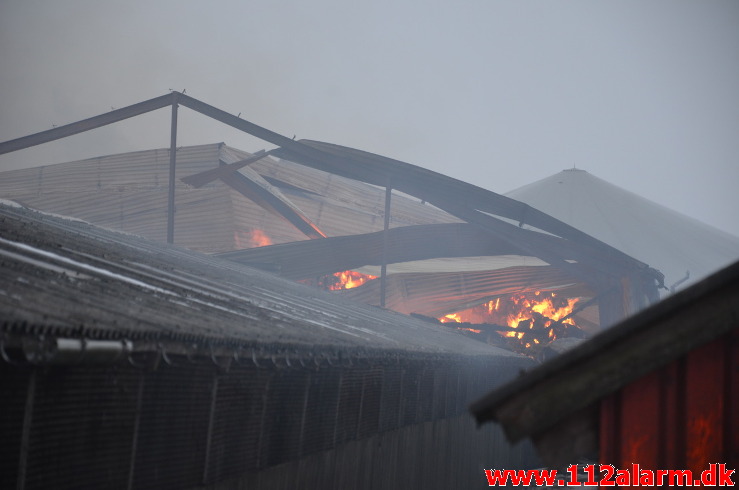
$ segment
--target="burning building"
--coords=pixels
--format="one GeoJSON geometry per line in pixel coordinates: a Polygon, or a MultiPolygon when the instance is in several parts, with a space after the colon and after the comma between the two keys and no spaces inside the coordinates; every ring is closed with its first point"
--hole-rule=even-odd
{"type": "MultiPolygon", "coordinates": [[[[3,326],[4,369],[15,408],[5,420],[13,440],[22,450],[8,465],[19,487],[33,488],[32,472],[46,449],[44,426],[58,430],[70,420],[45,417],[40,400],[66,399],[65,386],[75,390],[92,373],[114,384],[100,402],[115,404],[116,396],[126,397],[127,411],[106,426],[92,403],[83,407],[88,440],[54,467],[58,473],[78,468],[84,458],[100,458],[101,467],[120,460],[113,486],[183,487],[199,485],[291,485],[277,476],[286,470],[311,477],[323,487],[459,487],[463,464],[455,453],[471,435],[459,417],[466,402],[532,361],[510,351],[531,353],[558,337],[579,337],[609,326],[658,299],[663,275],[648,265],[531,206],[441,174],[375,154],[322,142],[289,139],[178,92],[0,145],[0,155],[168,106],[173,110],[173,136],[178,106],[187,107],[277,146],[251,154],[222,144],[175,148],[145,151],[2,173],[0,195],[34,208],[76,217],[90,223],[190,249],[163,247],[132,236],[6,209],[7,256],[12,270],[3,298],[9,319],[3,326]],[[96,436],[99,425],[134,436],[119,448],[108,447],[96,436]],[[384,457],[397,459],[390,473],[359,481],[360,475],[386,464],[384,457]],[[100,367],[93,366],[97,348],[119,353],[100,367]],[[72,286],[85,306],[78,309],[60,286],[72,286]],[[419,482],[408,476],[431,466],[438,469],[419,482]],[[59,361],[61,375],[44,367],[59,361]],[[65,365],[76,360],[83,364],[79,372],[65,365]],[[184,429],[188,441],[169,436],[184,429]],[[162,458],[167,451],[181,451],[178,457],[162,458]],[[34,222],[27,233],[17,223],[34,222]],[[89,449],[102,445],[106,450],[92,455],[89,449]]],[[[488,435],[473,451],[470,474],[509,450],[488,435]]]]}
{"type": "Polygon", "coordinates": [[[12,151],[162,107],[182,105],[279,146],[251,154],[220,144],[146,151],[3,173],[0,195],[38,208],[75,216],[100,225],[174,243],[274,273],[282,277],[328,289],[358,301],[443,322],[451,318],[462,319],[464,331],[505,346],[536,346],[558,336],[580,336],[608,326],[656,300],[663,275],[642,262],[531,206],[441,174],[374,154],[326,143],[286,138],[182,94],[174,93],[81,122],[1,144],[0,153],[12,151]],[[567,311],[543,313],[543,305],[521,308],[509,318],[501,318],[490,304],[507,309],[534,304],[544,297],[568,302],[567,311]]]}
{"type": "MultiPolygon", "coordinates": [[[[480,423],[495,421],[503,426],[510,440],[532,439],[545,462],[553,468],[561,468],[585,458],[621,470],[641,466],[654,479],[654,470],[669,470],[669,480],[652,480],[651,485],[661,487],[700,484],[700,474],[721,463],[733,471],[739,463],[739,290],[739,261],[626,320],[611,329],[495,390],[475,402],[470,409],[480,423]]],[[[620,486],[643,486],[648,483],[637,470],[631,483],[622,483],[621,476],[602,474],[620,486]]]]}
{"type": "Polygon", "coordinates": [[[25,489],[138,488],[436,488],[471,487],[479,483],[483,465],[531,466],[536,460],[529,446],[509,447],[498,430],[479,430],[465,411],[471,401],[533,363],[527,358],[471,340],[409,316],[374,308],[214,257],[99,228],[79,220],[47,215],[15,205],[0,204],[0,396],[4,402],[0,417],[0,487],[25,489]]]}

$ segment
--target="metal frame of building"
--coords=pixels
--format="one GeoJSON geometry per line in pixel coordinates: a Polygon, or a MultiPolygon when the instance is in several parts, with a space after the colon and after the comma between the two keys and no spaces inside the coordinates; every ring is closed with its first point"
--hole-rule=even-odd
{"type": "MultiPolygon", "coordinates": [[[[567,275],[574,281],[588,285],[598,302],[601,328],[608,326],[658,299],[657,289],[664,286],[662,274],[618,250],[528,205],[444,175],[406,163],[359,150],[308,140],[293,140],[178,92],[168,94],[104,114],[32,135],[0,143],[0,155],[73,135],[169,106],[172,110],[167,233],[167,242],[174,242],[174,203],[178,106],[184,106],[277,146],[268,152],[184,179],[194,185],[202,185],[216,177],[251,199],[282,217],[310,238],[323,238],[327,236],[277,190],[248,167],[268,153],[305,166],[385,188],[385,222],[380,265],[379,305],[385,306],[388,287],[386,273],[392,239],[388,221],[393,191],[398,191],[418,198],[473,226],[483,233],[524,255],[538,258],[567,275]]],[[[246,251],[230,254],[231,259],[253,262],[252,255],[262,256],[264,252],[246,251]]],[[[270,260],[280,263],[284,246],[270,260]]],[[[419,252],[419,257],[434,253],[424,250],[419,252]]],[[[298,248],[312,246],[307,244],[294,244],[298,248]]],[[[343,269],[336,263],[334,271],[343,269]]],[[[493,249],[488,255],[499,253],[493,249]]],[[[371,262],[366,257],[364,266],[371,262]]],[[[283,273],[293,273],[283,268],[283,273]]]]}

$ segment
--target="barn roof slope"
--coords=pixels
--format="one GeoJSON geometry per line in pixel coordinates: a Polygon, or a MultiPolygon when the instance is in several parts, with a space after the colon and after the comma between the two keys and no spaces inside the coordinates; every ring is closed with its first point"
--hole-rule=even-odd
{"type": "Polygon", "coordinates": [[[309,349],[317,353],[340,349],[346,351],[400,351],[421,354],[499,356],[514,363],[527,361],[520,357],[413,318],[331,295],[267,273],[200,253],[101,228],[82,221],[39,212],[5,202],[0,205],[0,306],[2,335],[27,334],[127,340],[149,342],[169,341],[206,344],[309,349]]]}

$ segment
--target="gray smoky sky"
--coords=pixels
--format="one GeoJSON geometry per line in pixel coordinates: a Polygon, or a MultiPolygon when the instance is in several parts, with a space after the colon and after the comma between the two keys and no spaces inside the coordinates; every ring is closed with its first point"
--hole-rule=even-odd
{"type": "MultiPolygon", "coordinates": [[[[351,146],[413,163],[502,193],[573,166],[733,234],[739,235],[739,7],[737,0],[550,0],[376,1],[318,0],[312,1],[0,0],[0,142],[89,117],[177,90],[280,133],[351,146]]],[[[108,127],[0,157],[0,169],[14,169],[121,152],[164,147],[169,145],[169,111],[162,110],[108,127]]],[[[252,152],[270,146],[184,108],[180,112],[179,145],[221,142],[252,152]]]]}

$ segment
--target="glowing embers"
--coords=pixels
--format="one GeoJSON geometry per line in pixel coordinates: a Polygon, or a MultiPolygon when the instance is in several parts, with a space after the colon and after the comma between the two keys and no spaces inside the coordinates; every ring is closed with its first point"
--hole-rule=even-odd
{"type": "Polygon", "coordinates": [[[244,230],[238,230],[234,231],[234,243],[237,249],[255,248],[270,245],[272,245],[272,241],[268,235],[263,231],[255,228],[244,230]]]}
{"type": "Polygon", "coordinates": [[[443,316],[439,320],[444,323],[456,322],[462,324],[458,328],[474,332],[486,333],[488,342],[505,346],[520,352],[526,352],[543,347],[557,338],[572,336],[580,337],[581,333],[572,317],[578,299],[560,297],[552,292],[523,293],[499,298],[469,309],[443,316]]]}

